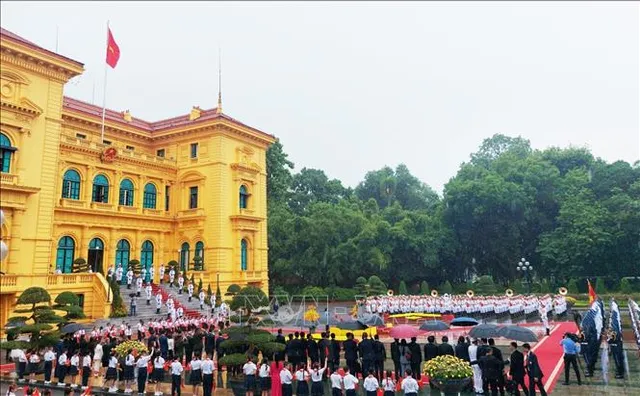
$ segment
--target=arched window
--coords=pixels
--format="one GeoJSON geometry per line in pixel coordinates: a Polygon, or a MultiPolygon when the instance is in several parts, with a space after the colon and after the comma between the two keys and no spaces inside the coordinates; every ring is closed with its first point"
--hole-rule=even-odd
{"type": "Polygon", "coordinates": [[[143,208],[151,209],[155,209],[156,207],[156,201],[157,191],[155,185],[151,183],[149,183],[145,185],[143,198],[143,208]]]}
{"type": "Polygon", "coordinates": [[[79,173],[74,170],[67,170],[64,174],[63,179],[62,194],[62,198],[72,199],[77,200],[80,198],[80,183],[81,179],[79,173]]]}
{"type": "Polygon", "coordinates": [[[190,248],[189,243],[185,242],[181,245],[180,258],[180,264],[181,272],[184,272],[188,267],[190,252],[190,248]]]}
{"type": "Polygon", "coordinates": [[[239,190],[239,205],[240,209],[247,209],[249,195],[246,186],[242,185],[239,190]]]}
{"type": "Polygon", "coordinates": [[[128,270],[129,259],[130,253],[130,245],[127,240],[121,239],[123,240],[118,241],[116,249],[116,259],[115,261],[116,267],[119,263],[122,267],[123,271],[123,275],[121,280],[126,281],[126,274],[128,270]]]}
{"type": "Polygon", "coordinates": [[[0,171],[3,173],[9,173],[11,166],[11,157],[13,153],[18,148],[13,147],[8,137],[4,134],[0,134],[0,171]]]}
{"type": "Polygon", "coordinates": [[[195,248],[195,253],[194,257],[198,257],[201,259],[200,262],[200,267],[196,269],[199,270],[203,270],[204,268],[204,242],[200,241],[196,243],[195,248]]]}
{"type": "Polygon", "coordinates": [[[74,257],[75,243],[73,239],[68,236],[63,236],[59,241],[57,251],[56,265],[56,269],[61,271],[63,273],[71,273],[74,257]]]}
{"type": "Polygon", "coordinates": [[[141,252],[141,258],[140,260],[141,264],[141,268],[146,268],[146,277],[143,282],[149,282],[150,278],[150,268],[153,262],[154,256],[154,247],[151,241],[148,240],[143,242],[141,252]]]}
{"type": "Polygon", "coordinates": [[[134,191],[133,187],[133,183],[128,179],[123,179],[120,184],[119,201],[119,205],[128,206],[133,206],[134,191]]]}
{"type": "Polygon", "coordinates": [[[93,182],[92,201],[102,203],[108,203],[109,199],[109,183],[107,178],[103,175],[98,175],[94,178],[93,182]]]}
{"type": "Polygon", "coordinates": [[[98,238],[95,238],[90,241],[89,245],[88,258],[88,263],[91,267],[92,271],[98,273],[96,272],[104,273],[103,265],[104,249],[104,244],[102,240],[98,238]]]}
{"type": "Polygon", "coordinates": [[[241,270],[245,272],[248,268],[248,244],[246,240],[242,238],[241,245],[241,270]]]}

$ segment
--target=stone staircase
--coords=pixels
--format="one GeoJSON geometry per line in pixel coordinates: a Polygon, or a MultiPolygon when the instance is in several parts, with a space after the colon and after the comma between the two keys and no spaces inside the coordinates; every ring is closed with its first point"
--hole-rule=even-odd
{"type": "Polygon", "coordinates": [[[198,314],[195,316],[206,316],[210,315],[211,311],[211,306],[206,304],[210,302],[206,297],[205,302],[204,310],[200,310],[200,305],[197,288],[195,288],[191,303],[188,300],[188,293],[184,290],[182,294],[179,294],[179,290],[177,285],[174,285],[174,287],[170,287],[168,283],[163,283],[160,288],[171,294],[175,302],[180,304],[185,312],[185,316],[188,309],[198,314]]]}
{"type": "MultiPolygon", "coordinates": [[[[184,312],[184,316],[188,318],[199,317],[205,312],[199,310],[199,300],[193,299],[192,303],[187,302],[188,298],[186,294],[179,295],[177,287],[171,288],[167,285],[162,285],[152,284],[152,293],[151,304],[147,306],[146,299],[146,292],[142,291],[140,297],[137,297],[137,309],[136,319],[157,319],[166,318],[167,314],[166,302],[170,294],[174,301],[175,308],[182,307],[184,312]],[[155,297],[159,291],[163,297],[163,305],[160,311],[160,315],[156,314],[156,308],[155,297]]],[[[130,307],[131,295],[136,293],[135,288],[127,289],[126,285],[120,285],[120,294],[128,311],[130,307]]]]}

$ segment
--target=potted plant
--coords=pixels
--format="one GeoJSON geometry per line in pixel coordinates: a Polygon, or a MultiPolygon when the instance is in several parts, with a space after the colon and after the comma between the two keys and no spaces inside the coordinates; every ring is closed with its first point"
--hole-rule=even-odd
{"type": "Polygon", "coordinates": [[[197,271],[202,271],[203,269],[203,262],[202,257],[198,256],[197,256],[193,258],[194,266],[194,270],[197,271]]]}
{"type": "Polygon", "coordinates": [[[227,338],[220,346],[226,354],[219,361],[220,366],[226,366],[228,387],[234,390],[235,394],[245,394],[242,371],[242,367],[250,356],[257,363],[257,359],[260,353],[263,355],[272,358],[274,353],[284,351],[285,345],[275,342],[275,336],[265,330],[257,329],[250,326],[245,326],[241,327],[234,327],[223,330],[223,334],[227,334],[227,338]]]}
{"type": "Polygon", "coordinates": [[[470,384],[473,376],[473,372],[469,363],[454,356],[448,355],[443,355],[435,358],[424,364],[423,369],[424,374],[427,375],[432,383],[445,394],[450,393],[459,393],[470,384]]]}

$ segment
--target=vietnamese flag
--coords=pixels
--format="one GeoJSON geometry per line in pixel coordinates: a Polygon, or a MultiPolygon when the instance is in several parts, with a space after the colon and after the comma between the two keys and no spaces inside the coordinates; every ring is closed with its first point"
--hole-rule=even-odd
{"type": "Polygon", "coordinates": [[[597,296],[589,280],[587,280],[588,284],[588,290],[589,300],[589,304],[591,304],[596,300],[597,296]]]}
{"type": "Polygon", "coordinates": [[[120,51],[119,47],[115,41],[115,40],[110,29],[108,27],[107,53],[106,51],[106,63],[113,68],[115,68],[119,60],[120,56],[120,51]]]}

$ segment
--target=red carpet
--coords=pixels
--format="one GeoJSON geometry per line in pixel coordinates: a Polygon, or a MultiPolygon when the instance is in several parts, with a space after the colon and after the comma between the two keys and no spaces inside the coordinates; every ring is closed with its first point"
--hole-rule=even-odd
{"type": "MultiPolygon", "coordinates": [[[[200,312],[186,307],[182,305],[178,299],[174,299],[174,306],[177,310],[179,306],[183,308],[184,317],[189,318],[198,318],[202,316],[200,312]]],[[[169,294],[165,289],[156,284],[152,284],[152,295],[155,296],[159,291],[162,295],[163,299],[163,304],[166,304],[169,294]]]]}
{"type": "Polygon", "coordinates": [[[537,356],[542,371],[544,375],[543,380],[547,393],[551,394],[558,380],[563,374],[563,364],[562,360],[563,352],[560,342],[566,332],[576,332],[577,328],[574,322],[558,322],[551,331],[549,336],[544,337],[541,341],[534,345],[532,349],[537,356]]]}

